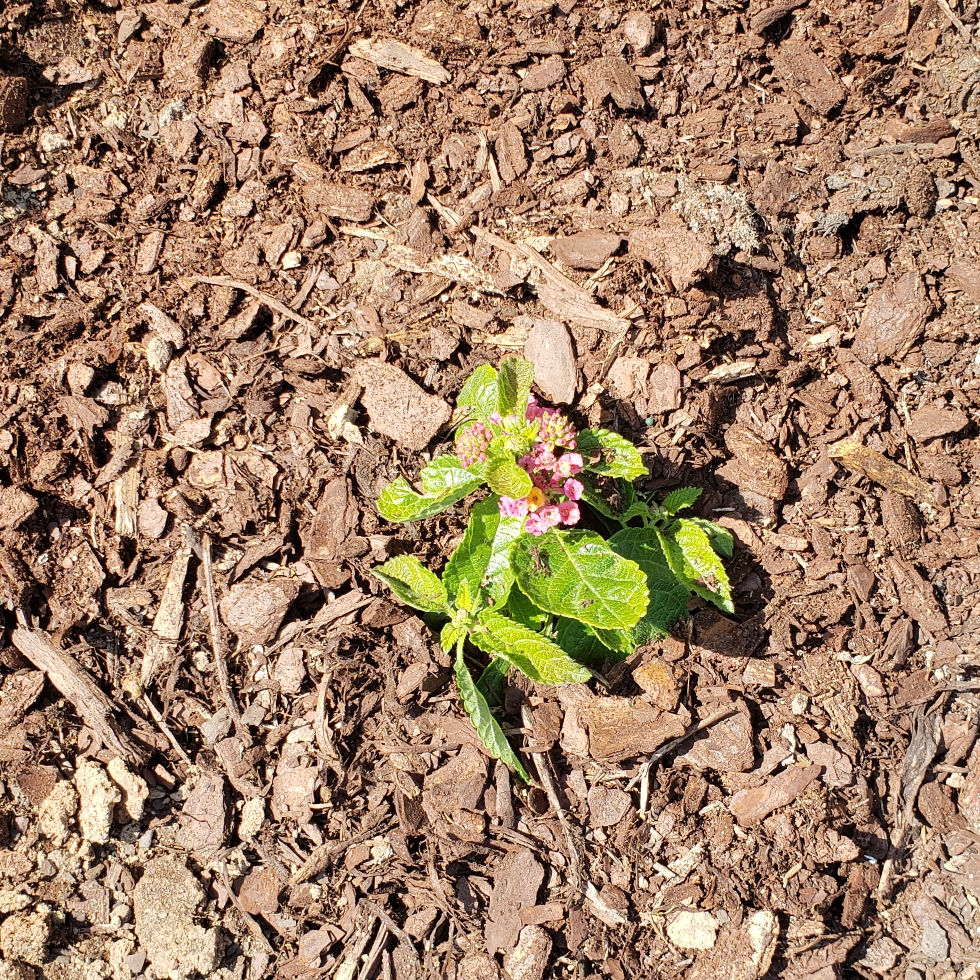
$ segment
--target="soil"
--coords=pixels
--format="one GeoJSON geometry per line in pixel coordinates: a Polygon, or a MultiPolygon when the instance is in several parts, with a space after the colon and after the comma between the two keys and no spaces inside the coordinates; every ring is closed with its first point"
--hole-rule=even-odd
{"type": "Polygon", "coordinates": [[[980,346],[980,32],[977,3],[697,0],[636,7],[620,0],[171,2],[10,0],[0,12],[0,626],[0,977],[7,978],[558,978],[975,978],[980,944],[980,346]],[[391,554],[410,551],[438,569],[461,535],[463,507],[411,527],[384,523],[373,505],[383,486],[449,445],[452,399],[473,367],[524,350],[536,361],[540,394],[635,440],[651,468],[646,490],[703,487],[698,510],[734,532],[735,618],[695,603],[672,637],[605,671],[602,685],[540,688],[511,679],[503,721],[535,777],[528,787],[484,754],[457,701],[449,663],[424,622],[393,602],[368,571],[391,554]]]}

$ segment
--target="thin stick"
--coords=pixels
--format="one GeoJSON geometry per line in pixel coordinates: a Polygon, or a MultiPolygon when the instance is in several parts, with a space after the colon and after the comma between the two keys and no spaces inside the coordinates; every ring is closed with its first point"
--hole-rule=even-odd
{"type": "Polygon", "coordinates": [[[237,734],[245,746],[251,745],[251,738],[244,723],[231,687],[224,647],[222,639],[219,615],[213,575],[211,543],[210,535],[204,534],[201,539],[201,557],[204,574],[214,660],[221,693],[237,734]]]}
{"type": "Polygon", "coordinates": [[[627,791],[632,789],[640,779],[644,778],[658,761],[686,741],[693,735],[727,718],[736,713],[738,709],[734,706],[729,706],[716,711],[703,720],[689,728],[683,735],[668,742],[655,751],[626,786],[627,791]]]}
{"type": "MultiPolygon", "coordinates": [[[[307,328],[314,331],[320,329],[313,322],[274,297],[243,281],[224,276],[191,276],[191,280],[198,283],[235,288],[245,292],[284,317],[290,319],[307,328]]],[[[325,317],[331,320],[338,319],[338,314],[325,313],[325,317]]]]}
{"type": "Polygon", "coordinates": [[[168,740],[185,765],[189,767],[193,766],[192,761],[180,744],[167,724],[162,715],[150,699],[148,695],[144,694],[142,700],[154,721],[168,740]]]}

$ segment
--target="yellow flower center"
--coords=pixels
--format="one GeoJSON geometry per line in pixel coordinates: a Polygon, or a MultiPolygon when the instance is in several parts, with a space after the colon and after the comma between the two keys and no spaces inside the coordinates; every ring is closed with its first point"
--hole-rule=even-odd
{"type": "Polygon", "coordinates": [[[535,487],[528,495],[526,499],[529,511],[534,512],[545,503],[545,496],[540,488],[535,487]]]}

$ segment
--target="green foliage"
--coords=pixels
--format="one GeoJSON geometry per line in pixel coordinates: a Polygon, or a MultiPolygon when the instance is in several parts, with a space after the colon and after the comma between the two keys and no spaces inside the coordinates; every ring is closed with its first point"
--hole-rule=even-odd
{"type": "Polygon", "coordinates": [[[559,616],[565,616],[602,629],[628,629],[636,624],[647,608],[649,598],[643,573],[636,563],[618,556],[601,536],[591,531],[581,530],[561,531],[553,528],[537,539],[526,535],[519,539],[511,557],[518,586],[539,608],[559,616]]]}
{"type": "Polygon", "coordinates": [[[465,663],[463,655],[463,644],[459,643],[456,650],[455,667],[455,675],[464,708],[484,744],[494,757],[506,763],[526,782],[531,781],[520,759],[509,744],[484,695],[474,682],[471,674],[465,663]]]}
{"type": "Polygon", "coordinates": [[[590,672],[571,658],[559,646],[543,635],[487,608],[479,616],[479,628],[470,635],[471,642],[484,652],[507,661],[535,682],[544,684],[583,683],[591,678],[590,672]]]}
{"type": "MultiPolygon", "coordinates": [[[[507,357],[497,371],[487,364],[474,370],[457,398],[456,422],[465,426],[479,422],[486,427],[486,460],[466,467],[455,454],[440,455],[421,470],[418,490],[401,477],[389,485],[378,500],[379,513],[388,520],[406,522],[433,516],[487,484],[491,494],[471,506],[466,531],[439,578],[410,555],[396,556],[372,571],[401,601],[443,622],[439,642],[455,659],[455,675],[463,706],[488,750],[527,780],[528,776],[493,712],[502,704],[507,673],[512,668],[541,684],[586,683],[605,662],[623,660],[639,646],[665,635],[685,613],[693,593],[732,613],[731,587],[721,558],[733,554],[731,533],[708,519],[677,516],[697,502],[701,490],[681,487],[660,501],[636,491],[632,482],[648,474],[637,448],[618,434],[602,429],[585,429],[575,435],[583,470],[571,469],[582,486],[581,502],[611,528],[607,536],[578,527],[550,526],[543,534],[545,509],[525,531],[525,518],[501,514],[500,496],[526,501],[524,511],[541,505],[541,494],[518,460],[534,446],[539,434],[538,414],[526,415],[533,379],[532,365],[521,358],[507,357]],[[480,681],[474,681],[463,651],[484,655],[480,681]]],[[[539,481],[554,519],[557,492],[539,481]]]]}
{"type": "Polygon", "coordinates": [[[487,483],[492,491],[501,496],[507,496],[516,498],[525,496],[531,491],[533,484],[530,475],[511,457],[495,457],[487,461],[486,468],[487,483]]]}
{"type": "Polygon", "coordinates": [[[533,365],[523,358],[507,357],[501,363],[498,376],[498,412],[502,417],[512,415],[523,416],[528,405],[534,373],[533,365]]]}
{"type": "Polygon", "coordinates": [[[648,475],[648,470],[636,448],[627,440],[618,434],[602,429],[586,429],[579,432],[577,439],[577,448],[586,460],[586,470],[602,476],[611,477],[619,477],[631,481],[648,475]]]}
{"type": "Polygon", "coordinates": [[[497,372],[491,365],[480,365],[470,376],[457,397],[457,411],[471,418],[487,423],[491,414],[498,410],[499,398],[497,372]]]}
{"type": "Polygon", "coordinates": [[[425,612],[449,612],[448,597],[445,587],[438,577],[424,567],[415,555],[400,555],[392,558],[380,566],[372,570],[374,575],[387,584],[401,601],[408,605],[425,612]]]}
{"type": "Polygon", "coordinates": [[[423,468],[420,477],[423,493],[415,492],[405,479],[400,477],[387,486],[378,499],[378,510],[387,520],[395,522],[406,522],[419,520],[434,516],[478,489],[485,481],[482,464],[467,468],[454,455],[444,455],[437,458],[423,468]]]}

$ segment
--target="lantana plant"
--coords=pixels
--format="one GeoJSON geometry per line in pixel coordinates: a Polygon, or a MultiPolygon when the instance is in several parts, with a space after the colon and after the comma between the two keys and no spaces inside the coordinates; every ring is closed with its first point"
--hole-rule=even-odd
{"type": "Polygon", "coordinates": [[[455,675],[465,709],[489,751],[527,779],[524,767],[502,731],[491,707],[500,704],[504,677],[512,667],[540,684],[585,683],[603,663],[625,659],[638,647],[664,635],[686,613],[692,592],[733,613],[729,582],[721,558],[732,556],[732,537],[723,527],[702,518],[676,516],[699,498],[699,489],[676,489],[658,503],[633,485],[648,473],[636,448],[620,435],[604,429],[577,429],[559,410],[541,406],[531,392],[534,365],[522,358],[506,357],[497,369],[487,364],[475,369],[457,398],[455,452],[437,456],[420,471],[418,491],[402,477],[389,484],[378,499],[379,514],[393,522],[427,519],[486,487],[490,492],[472,506],[464,536],[439,577],[412,555],[397,555],[372,571],[403,602],[441,621],[440,645],[455,658],[455,675]],[[474,647],[484,667],[478,679],[470,672],[474,647]]]}

